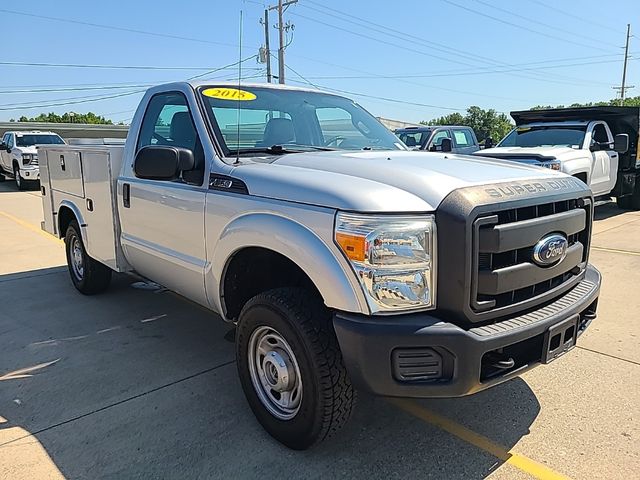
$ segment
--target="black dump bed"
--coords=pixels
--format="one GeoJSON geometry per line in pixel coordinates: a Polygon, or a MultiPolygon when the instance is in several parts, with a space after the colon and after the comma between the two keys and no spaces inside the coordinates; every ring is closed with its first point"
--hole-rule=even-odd
{"type": "Polygon", "coordinates": [[[635,167],[635,161],[637,157],[640,126],[640,107],[604,106],[582,107],[518,111],[512,111],[511,115],[517,126],[537,122],[557,122],[575,120],[591,121],[596,120],[606,121],[612,131],[613,135],[624,133],[629,134],[629,151],[620,158],[620,168],[624,170],[635,167]]]}

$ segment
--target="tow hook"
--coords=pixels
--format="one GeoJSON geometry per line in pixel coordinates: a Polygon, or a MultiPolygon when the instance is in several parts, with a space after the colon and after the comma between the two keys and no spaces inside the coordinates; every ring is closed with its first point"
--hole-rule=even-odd
{"type": "Polygon", "coordinates": [[[485,361],[490,365],[495,368],[499,369],[506,370],[513,368],[515,364],[515,360],[513,358],[504,356],[496,352],[491,352],[486,354],[485,361]]]}

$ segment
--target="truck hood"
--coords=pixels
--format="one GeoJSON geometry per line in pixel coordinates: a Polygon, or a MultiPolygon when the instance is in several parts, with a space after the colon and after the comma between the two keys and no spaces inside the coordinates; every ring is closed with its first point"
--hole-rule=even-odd
{"type": "Polygon", "coordinates": [[[18,153],[33,154],[37,154],[37,150],[36,146],[17,146],[12,149],[13,150],[18,153]]]}
{"type": "Polygon", "coordinates": [[[555,160],[569,160],[585,156],[584,150],[579,150],[568,147],[496,147],[475,152],[474,155],[486,156],[496,158],[512,160],[537,160],[542,161],[555,160]]]}
{"type": "Polygon", "coordinates": [[[435,210],[442,200],[453,190],[468,186],[537,179],[550,179],[567,176],[550,170],[517,164],[511,162],[473,156],[411,151],[319,152],[291,154],[278,157],[270,163],[254,163],[241,165],[233,169],[231,175],[244,181],[252,195],[348,210],[378,212],[423,212],[435,210]]]}

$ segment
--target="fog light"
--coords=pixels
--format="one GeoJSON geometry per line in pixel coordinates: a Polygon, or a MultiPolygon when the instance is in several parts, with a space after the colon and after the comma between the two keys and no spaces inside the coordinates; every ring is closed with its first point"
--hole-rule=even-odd
{"type": "Polygon", "coordinates": [[[29,171],[25,172],[25,176],[29,177],[27,176],[29,176],[29,172],[27,172],[29,171]]]}
{"type": "Polygon", "coordinates": [[[443,356],[451,357],[443,350],[444,355],[439,352],[434,348],[426,347],[422,348],[401,348],[395,349],[392,353],[392,365],[395,378],[400,381],[405,382],[424,382],[448,379],[451,379],[452,363],[452,358],[443,358],[443,356]]]}

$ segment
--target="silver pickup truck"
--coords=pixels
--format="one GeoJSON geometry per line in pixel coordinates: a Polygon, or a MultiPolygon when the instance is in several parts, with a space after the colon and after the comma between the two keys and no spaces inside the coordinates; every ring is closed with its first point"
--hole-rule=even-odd
{"type": "Polygon", "coordinates": [[[601,277],[588,261],[594,203],[589,189],[577,179],[549,170],[455,154],[408,151],[391,132],[353,101],[330,93],[280,86],[244,84],[174,83],[151,88],[139,104],[125,145],[39,147],[45,230],[65,240],[70,276],[75,287],[84,294],[97,294],[108,287],[112,271],[136,273],[203,305],[237,327],[235,339],[238,374],[247,399],[258,420],[273,437],[293,449],[306,449],[338,430],[352,414],[358,388],[379,395],[409,397],[447,397],[467,395],[503,382],[567,352],[595,317],[601,277]]]}

